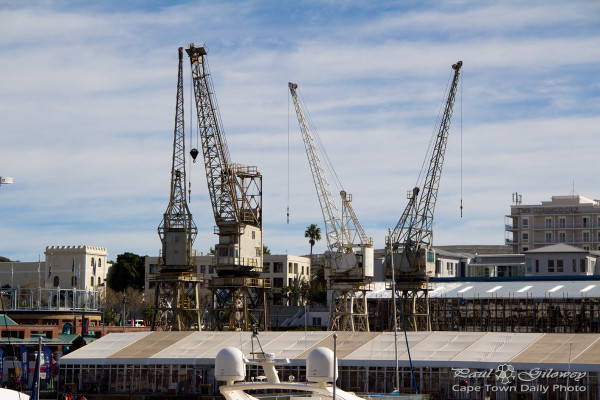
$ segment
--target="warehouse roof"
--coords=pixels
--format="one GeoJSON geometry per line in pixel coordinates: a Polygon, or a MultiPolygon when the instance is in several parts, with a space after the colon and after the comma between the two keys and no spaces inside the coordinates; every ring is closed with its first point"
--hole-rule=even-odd
{"type": "MultiPolygon", "coordinates": [[[[407,336],[413,363],[417,367],[465,367],[483,369],[494,368],[503,363],[511,363],[518,371],[535,367],[559,370],[590,371],[600,371],[600,334],[563,334],[479,332],[408,332],[407,336]]],[[[258,350],[258,343],[252,343],[252,332],[157,332],[112,333],[82,348],[62,357],[59,363],[63,365],[104,365],[117,364],[158,365],[212,365],[218,352],[225,347],[237,347],[250,359],[251,353],[258,350]]],[[[341,366],[394,366],[394,332],[337,332],[337,354],[341,366]]],[[[306,356],[315,347],[327,347],[333,349],[333,332],[326,331],[308,332],[263,332],[259,334],[260,345],[265,352],[274,353],[277,358],[289,357],[292,365],[305,365],[306,356]]],[[[408,354],[403,335],[398,335],[398,353],[401,366],[408,366],[408,354]]]]}
{"type": "MultiPolygon", "coordinates": [[[[547,279],[539,280],[495,280],[449,280],[430,282],[432,290],[428,293],[430,298],[531,298],[600,298],[600,280],[583,279],[579,280],[551,280],[547,279]]],[[[383,285],[375,285],[375,290],[368,292],[367,297],[371,299],[388,299],[392,297],[391,290],[386,290],[383,285]]]]}

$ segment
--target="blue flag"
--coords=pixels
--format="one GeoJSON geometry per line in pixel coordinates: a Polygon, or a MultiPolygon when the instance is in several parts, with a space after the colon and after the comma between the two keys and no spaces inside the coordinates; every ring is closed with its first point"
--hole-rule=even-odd
{"type": "Polygon", "coordinates": [[[31,390],[31,395],[30,400],[39,400],[38,393],[39,381],[40,365],[40,361],[43,355],[38,353],[36,360],[33,382],[31,390]]]}
{"type": "Polygon", "coordinates": [[[52,353],[51,349],[46,346],[43,346],[44,362],[45,369],[46,375],[46,379],[50,379],[51,365],[51,361],[52,353]]]}
{"type": "Polygon", "coordinates": [[[22,383],[24,386],[27,385],[29,376],[29,353],[27,349],[24,345],[20,345],[21,362],[22,372],[22,383]]]}

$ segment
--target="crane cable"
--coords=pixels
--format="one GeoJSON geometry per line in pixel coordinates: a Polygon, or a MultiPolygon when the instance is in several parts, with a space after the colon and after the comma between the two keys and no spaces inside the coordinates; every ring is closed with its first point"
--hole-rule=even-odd
{"type": "MultiPolygon", "coordinates": [[[[193,96],[193,79],[191,69],[190,72],[190,125],[190,129],[193,133],[193,96]]],[[[191,168],[189,168],[188,185],[188,203],[191,203],[191,168]]],[[[193,147],[193,136],[194,135],[190,134],[190,149],[194,148],[193,147]]],[[[184,156],[185,158],[185,151],[184,156]]],[[[184,132],[185,135],[185,129],[184,132]]],[[[192,161],[195,162],[195,160],[192,161]]]]}
{"type": "Polygon", "coordinates": [[[290,99],[291,95],[289,91],[290,90],[286,90],[288,99],[288,188],[287,211],[287,223],[289,226],[290,222],[290,99]]]}
{"type": "MultiPolygon", "coordinates": [[[[427,174],[425,171],[425,167],[427,160],[429,160],[434,150],[434,144],[436,141],[440,126],[443,119],[444,111],[447,98],[443,96],[440,106],[438,114],[426,153],[422,163],[421,169],[419,173],[415,187],[421,187],[421,182],[425,180],[427,174]]],[[[449,74],[447,84],[444,93],[448,93],[452,80],[453,74],[453,70],[449,74]]]]}
{"type": "Polygon", "coordinates": [[[460,87],[460,144],[460,213],[461,219],[463,216],[463,122],[462,118],[463,114],[463,102],[462,104],[463,96],[463,85],[462,83],[464,79],[464,74],[462,79],[459,81],[460,87]]]}
{"type": "Polygon", "coordinates": [[[329,157],[324,144],[313,122],[307,106],[303,98],[301,93],[297,92],[300,101],[303,109],[305,118],[313,137],[318,153],[322,156],[323,160],[322,160],[329,171],[330,175],[333,179],[335,185],[339,192],[344,190],[342,183],[337,174],[329,157]]]}

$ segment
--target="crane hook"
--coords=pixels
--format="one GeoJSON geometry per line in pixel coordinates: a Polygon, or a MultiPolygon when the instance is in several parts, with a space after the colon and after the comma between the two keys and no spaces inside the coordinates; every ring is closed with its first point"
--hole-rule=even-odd
{"type": "Polygon", "coordinates": [[[196,162],[196,158],[199,153],[197,149],[195,148],[193,148],[190,152],[190,154],[192,158],[194,163],[196,162]]]}

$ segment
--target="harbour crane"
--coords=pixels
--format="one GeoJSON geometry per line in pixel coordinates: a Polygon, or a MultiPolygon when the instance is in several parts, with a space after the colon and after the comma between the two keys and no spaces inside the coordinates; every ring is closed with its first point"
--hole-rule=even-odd
{"type": "Polygon", "coordinates": [[[215,246],[214,266],[218,276],[211,279],[213,302],[211,323],[214,330],[250,330],[253,325],[266,329],[268,320],[266,309],[266,291],[270,286],[270,280],[258,277],[263,267],[262,260],[263,239],[262,234],[262,177],[256,167],[232,163],[230,157],[219,112],[207,59],[208,50],[205,45],[197,47],[192,43],[186,51],[190,59],[195,103],[209,193],[216,225],[215,232],[220,240],[215,246]]]}
{"type": "Polygon", "coordinates": [[[192,249],[193,243],[197,235],[197,228],[194,222],[186,200],[186,184],[183,89],[183,48],[179,47],[178,52],[178,76],[174,133],[169,204],[158,227],[158,232],[162,245],[158,274],[150,279],[155,289],[155,304],[152,325],[153,330],[160,326],[170,330],[187,330],[194,326],[201,327],[201,313],[198,295],[198,285],[200,281],[194,271],[195,263],[195,256],[192,249]]]}
{"type": "Polygon", "coordinates": [[[328,288],[331,292],[329,330],[358,331],[369,331],[367,300],[366,293],[373,276],[373,245],[372,238],[367,237],[351,205],[352,196],[343,190],[340,191],[342,210],[341,217],[333,197],[331,189],[319,157],[310,126],[297,94],[298,85],[292,82],[288,84],[294,104],[317,194],[323,215],[328,249],[325,255],[325,269],[328,288]]]}
{"type": "Polygon", "coordinates": [[[433,274],[435,266],[435,255],[432,247],[433,233],[432,227],[448,136],[462,62],[458,61],[452,68],[454,72],[431,154],[429,165],[422,189],[417,185],[409,195],[409,202],[394,230],[386,240],[388,251],[385,270],[386,279],[392,278],[392,268],[394,277],[394,283],[400,304],[398,316],[406,315],[407,329],[412,330],[431,330],[431,325],[429,316],[428,287],[429,275],[433,274]]]}

